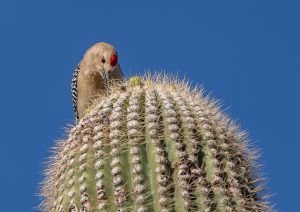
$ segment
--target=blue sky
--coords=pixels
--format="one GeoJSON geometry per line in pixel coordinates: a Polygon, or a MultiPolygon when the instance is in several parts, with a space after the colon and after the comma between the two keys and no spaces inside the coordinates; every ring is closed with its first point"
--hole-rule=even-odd
{"type": "Polygon", "coordinates": [[[64,136],[64,129],[73,119],[70,90],[70,83],[74,66],[78,63],[85,50],[95,42],[104,41],[114,44],[118,49],[121,66],[127,76],[143,73],[145,69],[160,70],[186,77],[194,83],[202,84],[214,97],[221,99],[227,112],[245,129],[249,131],[251,141],[255,142],[255,146],[262,149],[263,154],[260,161],[265,165],[263,171],[268,179],[268,192],[275,194],[271,200],[279,211],[299,211],[300,187],[296,181],[300,179],[299,157],[300,145],[299,139],[300,101],[299,95],[300,87],[300,54],[299,1],[187,1],[183,4],[178,1],[94,1],[34,1],[0,0],[0,43],[1,77],[0,89],[1,101],[0,108],[2,113],[0,125],[1,133],[1,170],[0,179],[2,192],[0,192],[1,211],[33,211],[40,200],[36,196],[38,183],[42,180],[41,174],[44,160],[49,156],[49,150],[55,140],[64,136]]]}

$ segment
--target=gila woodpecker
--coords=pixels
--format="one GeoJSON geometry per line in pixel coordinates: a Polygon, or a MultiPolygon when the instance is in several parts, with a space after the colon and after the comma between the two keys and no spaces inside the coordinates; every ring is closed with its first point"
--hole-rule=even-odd
{"type": "Polygon", "coordinates": [[[95,98],[99,92],[106,90],[109,83],[113,80],[121,80],[123,75],[120,66],[118,62],[118,56],[116,51],[114,47],[107,43],[101,42],[97,43],[88,49],[84,55],[83,58],[74,71],[73,75],[72,84],[72,89],[73,107],[75,114],[76,122],[85,115],[89,106],[90,106],[95,98]]]}

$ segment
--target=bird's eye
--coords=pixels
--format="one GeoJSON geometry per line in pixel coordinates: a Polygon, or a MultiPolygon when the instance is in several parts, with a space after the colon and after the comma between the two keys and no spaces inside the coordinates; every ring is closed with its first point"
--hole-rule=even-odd
{"type": "Polygon", "coordinates": [[[101,62],[102,60],[102,63],[105,63],[106,62],[105,58],[102,58],[101,62]]]}
{"type": "Polygon", "coordinates": [[[118,58],[117,54],[113,54],[110,58],[110,62],[111,66],[116,66],[117,62],[118,62],[118,58]]]}

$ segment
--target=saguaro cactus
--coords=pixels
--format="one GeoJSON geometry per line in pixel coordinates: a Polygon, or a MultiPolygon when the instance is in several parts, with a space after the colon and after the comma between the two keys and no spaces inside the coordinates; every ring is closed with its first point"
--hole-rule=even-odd
{"type": "Polygon", "coordinates": [[[240,131],[228,117],[221,112],[215,101],[203,96],[199,89],[190,90],[189,86],[185,83],[164,77],[152,78],[131,79],[125,90],[114,86],[110,95],[102,96],[87,115],[76,125],[70,131],[67,139],[59,142],[54,154],[46,171],[46,178],[43,184],[42,193],[44,200],[42,204],[42,211],[139,211],[262,211],[268,211],[268,205],[259,194],[262,188],[258,184],[259,178],[254,170],[253,160],[255,154],[247,148],[245,133],[240,131]]]}

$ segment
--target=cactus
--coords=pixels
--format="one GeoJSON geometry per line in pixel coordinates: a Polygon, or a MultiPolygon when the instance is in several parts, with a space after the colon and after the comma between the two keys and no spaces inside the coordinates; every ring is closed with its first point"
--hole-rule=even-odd
{"type": "Polygon", "coordinates": [[[226,211],[266,211],[270,209],[261,192],[263,188],[259,183],[261,179],[258,175],[254,166],[255,152],[247,147],[246,133],[240,131],[236,125],[225,115],[221,112],[217,102],[205,97],[199,88],[191,89],[187,83],[165,77],[156,77],[134,78],[130,79],[125,89],[117,85],[113,86],[109,95],[100,97],[88,113],[79,123],[70,130],[67,139],[58,142],[46,171],[46,178],[43,183],[42,192],[44,200],[40,208],[44,211],[58,212],[77,211],[226,211]]]}

